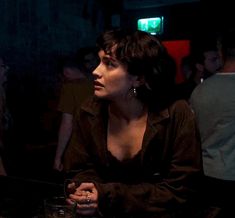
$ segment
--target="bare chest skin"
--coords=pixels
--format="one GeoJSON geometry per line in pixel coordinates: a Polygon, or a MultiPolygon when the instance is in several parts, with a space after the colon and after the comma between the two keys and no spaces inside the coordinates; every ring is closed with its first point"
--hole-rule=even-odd
{"type": "Polygon", "coordinates": [[[143,139],[146,127],[147,118],[147,114],[146,114],[141,117],[135,120],[133,120],[129,122],[123,121],[125,120],[112,119],[112,118],[109,120],[107,137],[108,149],[112,154],[116,158],[121,161],[123,160],[132,158],[134,156],[141,150],[142,146],[143,139]]]}

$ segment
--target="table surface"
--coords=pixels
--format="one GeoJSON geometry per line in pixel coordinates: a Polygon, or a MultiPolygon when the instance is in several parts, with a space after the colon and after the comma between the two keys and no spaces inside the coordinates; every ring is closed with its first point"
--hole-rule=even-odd
{"type": "Polygon", "coordinates": [[[0,218],[4,217],[5,218],[17,218],[21,217],[24,218],[40,218],[44,217],[43,204],[44,200],[50,197],[55,196],[63,196],[64,192],[63,184],[59,184],[29,179],[16,177],[0,176],[0,218]]]}
{"type": "MultiPolygon", "coordinates": [[[[45,218],[44,213],[44,200],[53,196],[64,196],[64,184],[44,181],[17,177],[0,176],[0,218],[45,218]]],[[[203,210],[201,213],[199,210],[199,214],[204,213],[203,210]]],[[[202,217],[196,215],[194,217],[202,217]]]]}

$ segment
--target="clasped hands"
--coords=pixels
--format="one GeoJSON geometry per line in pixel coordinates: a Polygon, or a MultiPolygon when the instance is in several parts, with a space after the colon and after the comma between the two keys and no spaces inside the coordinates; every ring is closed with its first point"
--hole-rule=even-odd
{"type": "Polygon", "coordinates": [[[75,188],[75,183],[70,183],[68,186],[69,189],[73,189],[74,187],[74,193],[70,194],[69,195],[69,199],[68,197],[67,202],[70,204],[74,204],[75,201],[77,205],[77,213],[81,215],[91,216],[96,214],[98,207],[98,192],[94,184],[92,183],[81,183],[79,187],[75,188]]]}

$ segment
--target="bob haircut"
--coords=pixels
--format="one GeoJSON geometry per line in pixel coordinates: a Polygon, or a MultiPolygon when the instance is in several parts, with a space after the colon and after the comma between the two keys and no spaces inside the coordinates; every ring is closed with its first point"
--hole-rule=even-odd
{"type": "Polygon", "coordinates": [[[108,30],[98,37],[97,42],[98,48],[108,54],[114,57],[122,64],[126,67],[129,74],[137,76],[143,79],[146,83],[136,89],[138,98],[143,102],[148,104],[150,106],[161,108],[166,107],[173,99],[173,90],[175,82],[176,67],[175,62],[161,42],[157,37],[149,34],[149,33],[139,30],[135,31],[119,29],[112,30],[108,30]]]}

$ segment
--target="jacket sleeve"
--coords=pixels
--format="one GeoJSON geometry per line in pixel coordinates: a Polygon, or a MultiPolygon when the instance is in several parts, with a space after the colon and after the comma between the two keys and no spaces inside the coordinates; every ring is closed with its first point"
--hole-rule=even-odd
{"type": "Polygon", "coordinates": [[[158,214],[161,218],[160,214],[168,214],[173,215],[182,213],[192,209],[188,207],[196,198],[201,185],[201,181],[203,173],[202,168],[201,147],[199,134],[192,111],[185,102],[181,102],[171,108],[170,109],[170,120],[167,125],[166,138],[163,157],[163,167],[161,175],[161,179],[155,182],[134,184],[131,185],[118,183],[96,183],[100,194],[100,210],[109,213],[115,211],[118,213],[122,212],[125,214],[143,215],[143,217],[148,214],[158,214]]]}
{"type": "Polygon", "coordinates": [[[144,217],[153,214],[158,214],[160,218],[164,214],[173,214],[183,208],[193,196],[197,189],[197,184],[199,184],[202,173],[200,139],[193,115],[193,114],[187,105],[181,102],[178,106],[176,105],[172,106],[169,111],[170,115],[169,121],[166,125],[164,148],[162,160],[163,165],[161,175],[161,179],[155,182],[145,182],[133,184],[126,184],[114,182],[112,183],[106,183],[102,180],[89,159],[90,158],[84,147],[74,152],[76,149],[72,151],[73,155],[76,153],[80,155],[80,164],[85,163],[84,169],[76,175],[81,181],[87,181],[94,182],[98,190],[99,196],[99,210],[106,216],[114,213],[117,214],[130,214],[137,217],[141,216],[144,217]]]}
{"type": "Polygon", "coordinates": [[[77,140],[70,140],[73,142],[68,144],[64,154],[63,163],[65,173],[70,177],[72,177],[79,182],[97,181],[102,182],[101,177],[100,179],[99,174],[96,169],[96,165],[94,163],[93,158],[90,153],[88,149],[92,143],[93,146],[92,137],[92,132],[90,124],[87,120],[87,115],[80,111],[79,115],[76,118],[75,126],[76,132],[74,130],[72,137],[77,140]]]}

